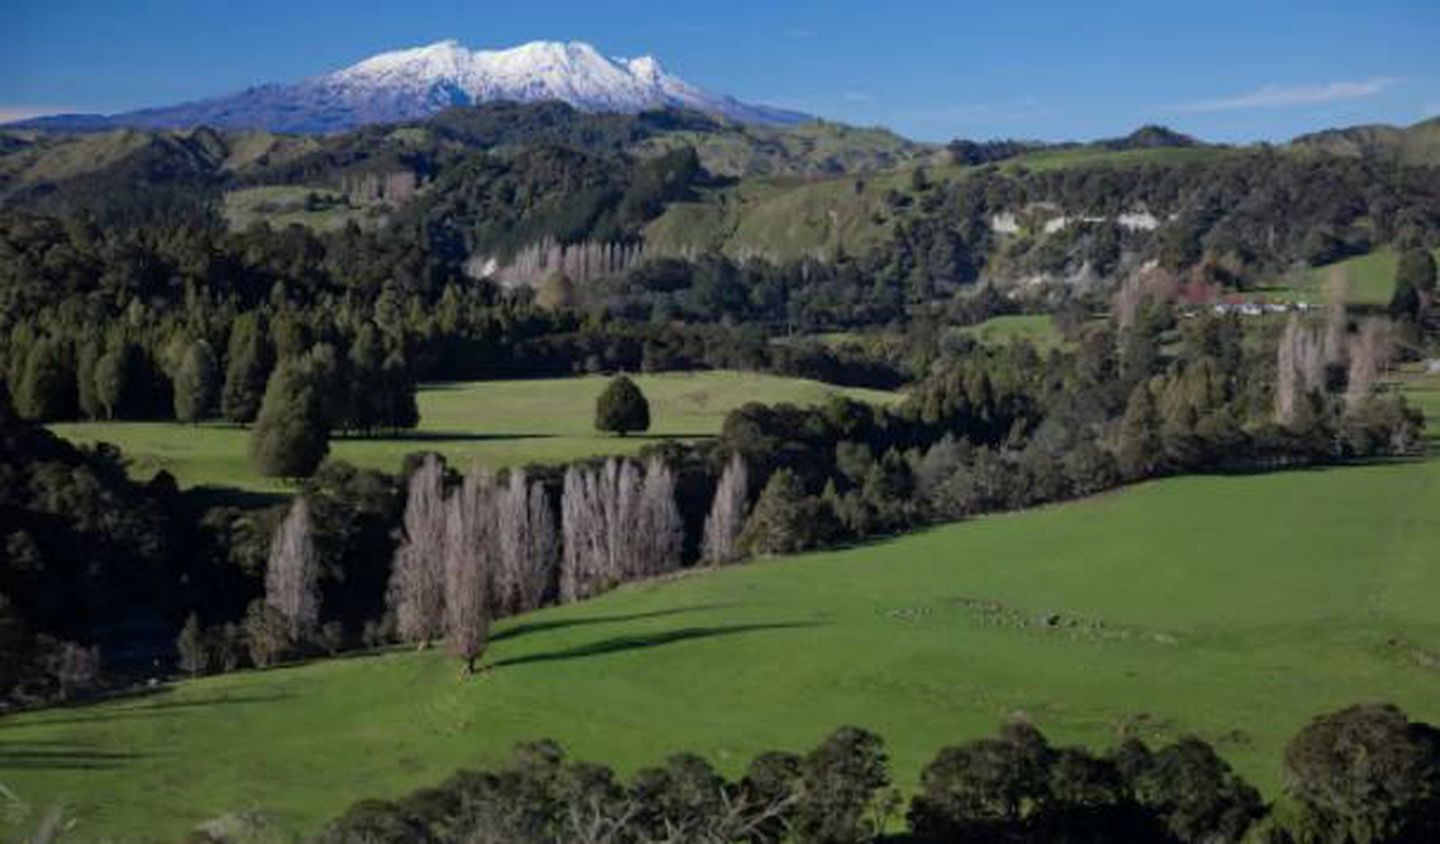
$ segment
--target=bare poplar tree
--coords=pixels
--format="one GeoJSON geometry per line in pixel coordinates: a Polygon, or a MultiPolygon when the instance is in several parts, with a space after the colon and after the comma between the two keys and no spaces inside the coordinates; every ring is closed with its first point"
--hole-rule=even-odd
{"type": "Polygon", "coordinates": [[[560,578],[560,596],[562,601],[567,602],[583,599],[593,594],[601,575],[605,557],[604,515],[599,506],[596,495],[596,477],[589,472],[572,465],[567,470],[564,480],[561,505],[562,514],[563,557],[560,578]]]}
{"type": "Polygon", "coordinates": [[[725,563],[739,558],[738,537],[745,519],[748,490],[748,470],[743,460],[737,452],[731,458],[720,478],[710,512],[705,523],[702,544],[702,558],[709,563],[725,563]]]}
{"type": "Polygon", "coordinates": [[[467,474],[461,487],[452,494],[445,507],[444,580],[445,593],[444,612],[446,639],[450,651],[464,661],[467,673],[474,673],[476,660],[483,652],[488,639],[492,611],[491,588],[500,555],[496,538],[496,510],[493,478],[477,466],[467,474]]]}
{"type": "Polygon", "coordinates": [[[528,512],[530,545],[527,576],[521,579],[519,611],[529,611],[539,607],[550,589],[556,567],[559,549],[559,541],[549,500],[543,484],[535,483],[530,486],[528,494],[528,512]]]}
{"type": "Polygon", "coordinates": [[[496,540],[499,558],[491,602],[499,614],[512,614],[520,610],[525,583],[529,575],[532,540],[530,535],[528,491],[525,473],[520,468],[509,471],[508,483],[496,492],[495,499],[496,540]]]}
{"type": "Polygon", "coordinates": [[[403,521],[403,535],[395,556],[387,593],[387,603],[395,615],[397,630],[402,639],[425,647],[442,632],[444,603],[443,560],[446,532],[446,518],[443,485],[443,468],[435,455],[428,455],[410,478],[407,503],[403,521]]]}
{"type": "Polygon", "coordinates": [[[1380,374],[1389,363],[1391,352],[1390,324],[1385,318],[1371,317],[1361,323],[1359,333],[1351,338],[1350,344],[1347,386],[1345,398],[1347,407],[1353,409],[1368,396],[1380,374]]]}
{"type": "Polygon", "coordinates": [[[1275,417],[1282,425],[1295,421],[1299,400],[1309,392],[1322,389],[1325,383],[1326,343],[1317,332],[1303,324],[1298,315],[1292,314],[1283,330],[1277,350],[1277,364],[1275,394],[1275,417]]]}
{"type": "Polygon", "coordinates": [[[634,552],[639,559],[635,568],[640,576],[652,576],[672,571],[679,566],[684,541],[683,524],[675,498],[675,480],[672,471],[664,461],[657,457],[651,459],[646,470],[641,501],[636,515],[638,524],[631,534],[638,538],[634,552]]]}
{"type": "Polygon", "coordinates": [[[298,641],[313,632],[318,623],[320,600],[318,585],[319,563],[313,537],[313,527],[307,500],[303,495],[296,497],[272,540],[267,564],[265,603],[276,610],[285,620],[291,641],[298,641]]]}
{"type": "Polygon", "coordinates": [[[611,459],[607,462],[597,490],[605,525],[605,589],[644,574],[647,570],[644,545],[645,537],[641,524],[642,484],[638,468],[632,461],[611,459]]]}

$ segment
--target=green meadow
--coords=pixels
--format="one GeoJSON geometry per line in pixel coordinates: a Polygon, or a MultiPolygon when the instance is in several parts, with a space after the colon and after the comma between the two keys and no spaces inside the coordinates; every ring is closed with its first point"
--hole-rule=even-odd
{"type": "MultiPolygon", "coordinates": [[[[988,734],[1007,716],[1023,712],[1056,741],[1107,747],[1128,734],[1159,742],[1191,732],[1207,739],[1271,797],[1279,795],[1283,744],[1313,715],[1358,701],[1386,698],[1429,722],[1440,718],[1440,459],[1246,476],[1203,476],[1160,481],[1080,502],[970,521],[846,550],[767,560],[622,588],[592,601],[547,610],[499,624],[483,675],[464,680],[443,653],[398,650],[174,684],[147,696],[0,719],[0,781],[24,802],[70,805],[80,838],[173,839],[207,818],[238,810],[258,811],[286,831],[309,832],[360,797],[401,795],[461,768],[500,761],[519,740],[551,736],[579,757],[605,761],[628,773],[680,749],[697,750],[734,775],[761,749],[807,747],[840,724],[862,725],[886,737],[898,786],[909,788],[938,746],[988,734]]],[[[1433,418],[1440,413],[1440,377],[1413,390],[1433,418]]]]}
{"type": "MultiPolygon", "coordinates": [[[[1324,303],[1327,298],[1327,287],[1334,272],[1342,272],[1348,281],[1348,302],[1357,305],[1384,306],[1389,303],[1394,290],[1394,279],[1398,255],[1393,249],[1385,248],[1328,265],[1295,271],[1271,286],[1258,289],[1257,293],[1271,299],[1297,302],[1324,303]]],[[[1440,260],[1440,249],[1433,254],[1440,260]]]]}
{"type": "MultiPolygon", "coordinates": [[[[646,435],[621,438],[597,432],[593,426],[595,400],[609,380],[601,377],[436,384],[423,387],[417,397],[421,420],[418,428],[395,437],[336,438],[331,441],[331,456],[359,465],[396,472],[408,453],[437,450],[459,466],[478,459],[495,467],[541,463],[562,463],[589,456],[633,453],[657,439],[693,439],[717,434],[728,411],[747,402],[816,404],[837,393],[869,401],[891,401],[897,395],[880,391],[840,388],[807,380],[738,372],[701,372],[636,376],[636,380],[650,402],[652,425],[646,435]]],[[[55,433],[79,443],[109,442],[122,448],[136,477],[148,478],[163,469],[172,473],[184,486],[219,485],[269,491],[287,489],[285,483],[256,476],[248,458],[249,429],[218,423],[189,426],[168,422],[85,422],[51,425],[55,433]]]]}

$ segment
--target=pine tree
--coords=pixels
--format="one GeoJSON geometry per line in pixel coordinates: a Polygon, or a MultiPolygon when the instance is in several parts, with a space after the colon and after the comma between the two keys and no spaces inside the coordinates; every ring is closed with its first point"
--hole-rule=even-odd
{"type": "Polygon", "coordinates": [[[648,430],[650,425],[649,404],[637,385],[627,376],[622,375],[613,379],[597,399],[595,425],[597,430],[616,433],[622,437],[631,432],[642,432],[648,430]]]}
{"type": "Polygon", "coordinates": [[[272,540],[267,564],[265,602],[285,620],[291,641],[300,642],[314,633],[318,625],[320,607],[319,578],[319,563],[313,537],[313,529],[309,505],[305,495],[296,497],[272,540]]]}
{"type": "Polygon", "coordinates": [[[323,393],[313,374],[303,361],[286,361],[276,368],[270,379],[250,441],[251,457],[261,475],[273,477],[308,477],[329,451],[329,435],[327,415],[323,403],[323,393]]]}
{"type": "Polygon", "coordinates": [[[201,340],[188,345],[176,370],[173,387],[173,407],[176,420],[185,423],[196,423],[208,417],[216,401],[218,390],[218,364],[208,342],[201,340]]]}
{"type": "Polygon", "coordinates": [[[412,474],[409,483],[407,504],[403,520],[403,534],[393,562],[387,593],[387,605],[394,614],[398,633],[403,640],[426,646],[442,633],[444,605],[444,556],[446,536],[446,517],[443,484],[443,468],[438,458],[430,453],[412,474]]]}
{"type": "Polygon", "coordinates": [[[269,342],[265,323],[259,313],[249,312],[237,317],[232,328],[227,355],[227,366],[221,398],[221,412],[224,418],[237,424],[248,424],[256,420],[273,363],[274,354],[269,342]]]}
{"type": "Polygon", "coordinates": [[[50,421],[74,417],[77,401],[76,380],[73,362],[64,347],[56,341],[45,338],[34,343],[27,356],[21,380],[14,396],[16,408],[21,416],[35,421],[50,421]]]}
{"type": "Polygon", "coordinates": [[[738,539],[744,523],[748,493],[748,472],[745,463],[737,451],[732,457],[723,473],[717,486],[711,509],[705,523],[702,544],[702,559],[711,563],[726,563],[737,559],[739,555],[738,539]]]}
{"type": "Polygon", "coordinates": [[[1131,394],[1120,426],[1116,457],[1122,475],[1128,479],[1138,479],[1151,476],[1158,468],[1163,457],[1163,442],[1160,434],[1161,420],[1148,383],[1141,383],[1135,387],[1131,394]]]}
{"type": "Polygon", "coordinates": [[[138,391],[134,383],[139,368],[137,359],[138,352],[133,345],[123,341],[113,342],[96,363],[93,375],[95,398],[101,408],[104,418],[112,420],[125,415],[129,407],[134,401],[133,397],[138,391]]]}

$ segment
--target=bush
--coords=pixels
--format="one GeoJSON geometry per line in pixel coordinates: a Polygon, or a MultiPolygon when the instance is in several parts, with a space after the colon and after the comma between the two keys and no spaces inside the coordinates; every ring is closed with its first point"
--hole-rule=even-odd
{"type": "Polygon", "coordinates": [[[597,430],[616,433],[623,437],[630,432],[642,432],[648,430],[650,425],[649,404],[643,394],[629,377],[622,375],[612,380],[597,400],[595,426],[597,430]]]}

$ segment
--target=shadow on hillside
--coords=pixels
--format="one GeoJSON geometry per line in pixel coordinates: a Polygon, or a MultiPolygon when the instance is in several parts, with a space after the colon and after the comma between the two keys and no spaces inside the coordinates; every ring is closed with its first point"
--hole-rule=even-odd
{"type": "MultiPolygon", "coordinates": [[[[48,706],[39,719],[23,722],[12,720],[0,720],[0,733],[8,729],[94,724],[123,720],[132,720],[162,717],[177,710],[203,709],[279,701],[291,696],[282,694],[237,694],[199,700],[176,701],[162,699],[174,692],[172,687],[162,686],[135,690],[103,697],[78,700],[72,703],[48,706]],[[87,708],[99,704],[118,704],[117,708],[93,709],[87,708]],[[77,714],[58,717],[44,717],[52,712],[77,714]],[[79,714],[83,706],[87,714],[79,714]]],[[[0,759],[9,747],[0,747],[0,759]]]]}
{"type": "Polygon", "coordinates": [[[549,621],[538,621],[521,624],[500,631],[490,638],[492,642],[502,641],[529,634],[576,627],[632,621],[663,617],[685,613],[701,612],[733,606],[733,604],[713,603],[644,612],[587,617],[572,619],[560,619],[549,621]]]}
{"type": "Polygon", "coordinates": [[[795,629],[820,626],[811,622],[789,622],[785,623],[753,624],[707,627],[690,627],[656,633],[616,637],[557,651],[520,656],[496,661],[485,667],[496,668],[527,664],[561,661],[656,647],[687,641],[771,630],[795,629]]]}
{"type": "Polygon", "coordinates": [[[113,768],[140,758],[139,754],[124,752],[94,750],[91,744],[67,742],[36,742],[32,741],[6,745],[0,748],[0,770],[93,770],[113,768]]]}
{"type": "Polygon", "coordinates": [[[331,440],[349,442],[419,443],[428,442],[498,442],[537,439],[550,439],[558,435],[545,433],[484,433],[460,431],[446,431],[442,430],[422,431],[407,431],[394,435],[383,434],[369,435],[358,434],[333,436],[331,440]]]}

